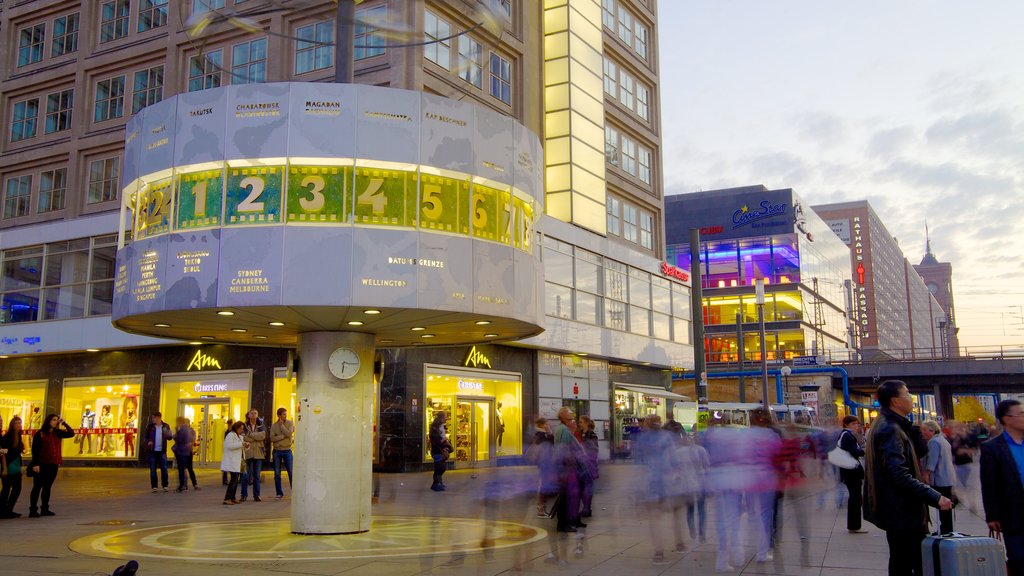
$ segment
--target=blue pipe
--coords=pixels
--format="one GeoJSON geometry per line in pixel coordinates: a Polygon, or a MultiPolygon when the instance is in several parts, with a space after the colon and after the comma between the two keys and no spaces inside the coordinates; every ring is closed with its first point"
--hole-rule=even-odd
{"type": "MultiPolygon", "coordinates": [[[[845,405],[855,409],[859,408],[873,410],[874,406],[860,404],[851,400],[849,389],[849,378],[848,373],[844,368],[835,366],[827,367],[803,367],[793,368],[791,374],[838,373],[842,379],[843,400],[845,405]]],[[[736,371],[732,372],[725,372],[709,373],[707,378],[720,378],[746,376],[761,376],[761,371],[736,371]]],[[[768,372],[776,376],[777,401],[783,404],[782,379],[781,372],[777,369],[772,369],[768,372]]],[[[683,379],[694,379],[695,375],[684,374],[683,379]]]]}

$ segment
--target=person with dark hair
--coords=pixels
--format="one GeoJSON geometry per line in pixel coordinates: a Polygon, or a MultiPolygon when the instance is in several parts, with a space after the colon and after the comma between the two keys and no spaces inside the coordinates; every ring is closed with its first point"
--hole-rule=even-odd
{"type": "MultiPolygon", "coordinates": [[[[862,529],[861,517],[862,505],[862,487],[864,476],[863,466],[859,465],[854,469],[839,469],[840,479],[847,487],[849,494],[847,517],[847,530],[852,533],[868,533],[862,529]]],[[[847,452],[854,458],[859,460],[865,453],[863,448],[862,423],[856,416],[848,415],[842,419],[843,430],[838,441],[838,447],[847,452]]]]}
{"type": "Polygon", "coordinates": [[[885,531],[889,550],[888,575],[893,576],[922,576],[921,544],[927,533],[929,505],[944,510],[952,510],[952,501],[921,481],[919,459],[927,449],[919,450],[914,438],[920,434],[906,417],[913,411],[913,399],[903,381],[887,380],[878,386],[879,416],[868,433],[865,454],[864,518],[885,531]]]}
{"type": "Polygon", "coordinates": [[[56,414],[47,414],[41,428],[33,435],[32,454],[32,471],[35,475],[30,496],[30,512],[29,517],[36,518],[43,516],[54,516],[55,514],[49,507],[52,486],[56,479],[59,467],[62,463],[62,440],[75,437],[75,433],[68,423],[56,414]],[[41,509],[36,506],[42,496],[41,509]]]}
{"type": "Polygon", "coordinates": [[[157,475],[156,470],[159,465],[161,472],[160,479],[162,483],[163,491],[167,493],[169,481],[166,455],[168,442],[172,439],[173,435],[169,425],[162,421],[162,413],[158,411],[152,414],[151,420],[145,431],[145,446],[148,452],[151,486],[153,492],[158,492],[157,475]]]}
{"type": "Polygon", "coordinates": [[[6,434],[0,440],[0,449],[5,450],[3,461],[3,467],[0,471],[0,482],[2,482],[2,490],[0,490],[0,518],[17,518],[22,514],[14,512],[14,507],[20,495],[22,487],[22,455],[26,449],[22,439],[22,419],[15,415],[10,421],[6,434]]]}
{"type": "Polygon", "coordinates": [[[594,421],[586,416],[580,416],[577,437],[581,444],[585,458],[585,463],[589,473],[581,476],[581,496],[582,508],[580,514],[582,518],[592,517],[592,503],[594,492],[594,482],[599,476],[598,470],[599,448],[599,439],[594,429],[595,425],[594,421]]]}
{"type": "Polygon", "coordinates": [[[446,432],[445,425],[448,413],[438,411],[430,427],[428,438],[430,446],[430,451],[433,462],[433,482],[430,489],[437,492],[446,490],[443,481],[443,475],[447,467],[447,461],[453,449],[446,432]]]}
{"type": "Polygon", "coordinates": [[[175,457],[175,463],[178,470],[179,485],[175,491],[179,492],[188,491],[188,485],[186,481],[186,472],[194,490],[199,490],[193,466],[193,450],[197,436],[188,419],[184,417],[177,417],[176,422],[176,429],[174,433],[174,445],[172,449],[175,457]]]}
{"type": "Polygon", "coordinates": [[[254,502],[261,502],[261,479],[262,463],[266,456],[265,441],[267,437],[267,431],[262,418],[258,417],[258,411],[252,407],[247,413],[243,428],[243,455],[244,465],[241,478],[241,501],[246,502],[248,495],[248,487],[251,482],[254,502]]]}
{"type": "Polygon", "coordinates": [[[282,481],[282,467],[287,471],[290,489],[292,484],[293,456],[292,447],[295,430],[294,423],[287,419],[287,409],[281,406],[276,413],[278,418],[270,427],[270,438],[273,450],[272,454],[276,495],[276,499],[281,500],[284,496],[282,481]]]}
{"type": "Polygon", "coordinates": [[[223,504],[228,506],[240,503],[236,498],[239,479],[243,465],[242,461],[243,445],[242,433],[244,426],[244,422],[240,420],[231,425],[224,439],[222,460],[220,470],[230,476],[223,504]]]}
{"type": "Polygon", "coordinates": [[[1008,573],[1012,576],[1024,576],[1024,476],[1024,405],[1017,399],[1002,400],[996,407],[996,416],[1003,429],[1002,433],[981,445],[980,468],[982,498],[986,521],[990,530],[1001,535],[1005,543],[1009,568],[1008,573]]]}

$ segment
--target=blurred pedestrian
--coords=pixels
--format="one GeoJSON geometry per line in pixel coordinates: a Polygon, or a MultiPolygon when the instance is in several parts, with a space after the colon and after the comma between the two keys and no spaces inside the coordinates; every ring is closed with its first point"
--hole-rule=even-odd
{"type": "Polygon", "coordinates": [[[1003,429],[1002,433],[981,445],[981,489],[986,521],[991,531],[1002,536],[1005,543],[1008,562],[1008,575],[1013,576],[1024,576],[1024,516],[1021,512],[1024,508],[1024,405],[1017,399],[1002,400],[996,407],[996,416],[1003,429]]]}
{"type": "MultiPolygon", "coordinates": [[[[955,481],[955,472],[950,444],[946,439],[937,422],[929,420],[922,423],[922,434],[928,444],[928,452],[924,459],[923,480],[941,494],[951,500],[956,501],[953,491],[953,485],[955,481]]],[[[939,511],[939,534],[948,534],[953,532],[953,510],[939,511]]]]}
{"type": "Polygon", "coordinates": [[[444,491],[446,487],[443,482],[443,475],[447,468],[447,462],[453,450],[447,434],[446,427],[447,413],[438,411],[430,427],[428,437],[433,465],[433,481],[430,489],[435,492],[444,491]]]}
{"type": "Polygon", "coordinates": [[[251,408],[247,413],[243,429],[243,454],[244,466],[242,471],[241,488],[241,502],[247,501],[248,489],[251,482],[254,502],[261,502],[261,477],[262,463],[266,456],[265,440],[267,439],[267,431],[262,418],[259,418],[257,409],[251,408]]]}
{"type": "Polygon", "coordinates": [[[973,463],[978,449],[978,445],[973,437],[967,433],[967,427],[961,422],[952,422],[950,441],[956,475],[960,503],[966,503],[971,510],[976,510],[976,504],[970,496],[970,480],[972,473],[973,463]]]}
{"type": "Polygon", "coordinates": [[[160,478],[164,492],[168,491],[169,482],[166,455],[168,442],[173,438],[173,434],[168,424],[162,420],[162,413],[158,411],[152,414],[150,423],[147,427],[145,433],[145,445],[148,452],[151,486],[152,492],[158,492],[157,467],[161,470],[160,478]]]}
{"type": "MultiPolygon", "coordinates": [[[[885,531],[889,550],[888,572],[890,576],[922,576],[921,544],[927,532],[929,505],[945,510],[952,509],[952,501],[921,481],[919,461],[919,442],[914,439],[920,434],[906,417],[913,411],[913,399],[903,381],[887,380],[878,386],[877,397],[880,406],[878,419],[873,423],[866,440],[865,465],[864,518],[885,531]]],[[[921,452],[928,450],[925,444],[921,452]]]]}
{"type": "Polygon", "coordinates": [[[581,495],[582,507],[580,517],[587,518],[592,516],[592,504],[595,480],[599,477],[598,470],[599,448],[599,439],[594,429],[595,425],[593,420],[586,416],[580,416],[579,421],[577,438],[581,443],[586,464],[589,474],[583,475],[581,482],[581,495]]]}
{"type": "MultiPolygon", "coordinates": [[[[699,460],[699,454],[694,448],[687,434],[678,422],[670,421],[666,427],[673,442],[675,453],[666,481],[668,505],[675,541],[674,552],[683,553],[687,547],[682,528],[683,522],[682,518],[684,509],[688,511],[692,510],[696,496],[700,491],[702,464],[699,460]]],[[[694,541],[697,537],[691,518],[688,518],[690,539],[694,541]]]]}
{"type": "Polygon", "coordinates": [[[772,418],[770,411],[764,408],[759,408],[750,412],[750,428],[747,432],[749,446],[744,459],[748,475],[748,502],[755,505],[759,519],[756,523],[760,538],[755,559],[759,562],[767,562],[774,558],[778,509],[783,487],[780,481],[779,458],[782,441],[779,433],[771,428],[772,418]]]}
{"type": "Polygon", "coordinates": [[[193,467],[193,450],[196,439],[196,432],[191,426],[189,420],[179,416],[176,420],[176,428],[173,438],[175,443],[172,449],[175,457],[175,464],[178,470],[179,483],[176,492],[182,492],[188,490],[188,485],[186,481],[186,473],[194,489],[199,490],[195,473],[193,467]]]}
{"type": "Polygon", "coordinates": [[[287,471],[290,490],[292,485],[293,458],[292,447],[295,429],[293,422],[287,419],[287,409],[282,407],[277,410],[277,420],[271,425],[270,436],[273,452],[272,456],[273,462],[276,499],[284,498],[282,483],[282,467],[287,471]]]}
{"type": "Polygon", "coordinates": [[[56,515],[49,507],[52,488],[62,461],[62,440],[75,437],[75,432],[59,415],[50,413],[46,416],[41,427],[33,436],[31,468],[34,475],[33,486],[30,496],[30,512],[29,517],[52,516],[56,515]],[[37,507],[41,496],[41,508],[37,507]]]}
{"type": "Polygon", "coordinates": [[[0,482],[3,486],[0,490],[0,519],[21,517],[20,513],[14,512],[14,508],[21,492],[22,486],[22,471],[23,463],[22,456],[25,450],[25,446],[22,437],[22,421],[20,417],[14,415],[9,423],[7,431],[0,440],[0,451],[7,451],[3,456],[3,465],[0,469],[0,482]]]}
{"type": "Polygon", "coordinates": [[[232,505],[240,503],[236,496],[243,463],[243,440],[242,435],[244,423],[240,420],[231,425],[224,439],[222,460],[220,469],[229,476],[228,486],[225,493],[223,505],[232,505]]]}
{"type": "Polygon", "coordinates": [[[554,438],[546,418],[538,417],[535,421],[535,432],[526,456],[527,461],[538,467],[537,508],[536,517],[548,517],[547,502],[548,497],[557,495],[559,491],[558,472],[553,459],[554,443],[554,438]]]}
{"type": "Polygon", "coordinates": [[[663,516],[665,511],[670,509],[669,494],[669,483],[676,481],[675,472],[678,468],[675,447],[670,434],[663,429],[661,417],[657,415],[650,415],[645,418],[642,433],[637,441],[635,451],[639,452],[640,460],[645,466],[646,475],[645,482],[641,485],[639,499],[643,506],[648,523],[654,551],[652,563],[656,565],[668,564],[664,556],[663,516]]]}
{"type": "Polygon", "coordinates": [[[557,528],[558,532],[576,532],[578,528],[587,526],[579,518],[580,504],[580,479],[582,474],[588,474],[582,447],[575,436],[575,416],[571,409],[563,406],[558,413],[559,422],[553,430],[554,442],[554,462],[557,467],[559,482],[559,493],[556,506],[557,528]]]}
{"type": "Polygon", "coordinates": [[[839,469],[840,478],[847,488],[849,495],[847,515],[847,530],[852,533],[868,533],[862,527],[862,488],[864,477],[864,470],[860,461],[864,454],[864,441],[862,433],[862,423],[856,416],[848,415],[842,419],[843,430],[838,441],[838,447],[848,453],[854,458],[858,460],[858,467],[851,469],[839,469]]]}

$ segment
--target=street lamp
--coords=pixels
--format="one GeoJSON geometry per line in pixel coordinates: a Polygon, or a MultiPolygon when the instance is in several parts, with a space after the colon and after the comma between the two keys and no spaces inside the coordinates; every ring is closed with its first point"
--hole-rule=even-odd
{"type": "Polygon", "coordinates": [[[764,315],[765,293],[764,278],[759,278],[755,280],[756,296],[756,303],[758,310],[758,316],[760,339],[760,347],[762,386],[762,400],[767,411],[770,404],[768,393],[768,376],[766,346],[765,323],[764,315]]]}
{"type": "Polygon", "coordinates": [[[783,400],[783,404],[787,404],[789,394],[790,394],[788,383],[788,378],[792,371],[792,367],[785,365],[780,368],[780,372],[783,376],[785,380],[785,397],[783,400]]]}

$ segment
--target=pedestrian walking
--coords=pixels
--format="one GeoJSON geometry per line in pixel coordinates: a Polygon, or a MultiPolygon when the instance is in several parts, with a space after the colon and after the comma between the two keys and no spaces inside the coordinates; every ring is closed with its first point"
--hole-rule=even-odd
{"type": "Polygon", "coordinates": [[[580,416],[578,428],[578,439],[583,449],[583,454],[589,474],[583,475],[581,482],[581,498],[582,508],[580,514],[582,518],[592,517],[592,505],[595,481],[599,476],[598,470],[599,448],[599,439],[594,429],[594,421],[586,416],[580,416]]]}
{"type": "Polygon", "coordinates": [[[20,513],[14,512],[14,508],[22,490],[22,472],[23,462],[22,458],[25,448],[22,437],[22,419],[15,415],[10,421],[7,431],[0,440],[0,451],[5,451],[0,469],[0,511],[0,519],[21,517],[20,513]]]}
{"type": "Polygon", "coordinates": [[[842,421],[843,428],[838,441],[838,447],[848,453],[859,462],[856,468],[848,469],[839,469],[840,479],[847,488],[849,495],[847,514],[847,530],[851,533],[868,533],[862,527],[862,488],[864,477],[864,470],[861,461],[864,455],[864,443],[862,422],[855,416],[847,414],[842,421]]]}
{"type": "Polygon", "coordinates": [[[265,440],[268,438],[266,428],[256,409],[252,408],[247,414],[243,429],[243,454],[244,466],[242,470],[241,486],[241,502],[247,501],[249,484],[252,484],[253,501],[261,502],[261,477],[262,463],[266,456],[265,440]]]}
{"type": "Polygon", "coordinates": [[[169,441],[173,438],[173,434],[168,424],[162,420],[162,413],[158,411],[152,414],[150,422],[145,431],[145,446],[148,453],[151,487],[153,493],[158,491],[157,467],[161,472],[160,479],[163,491],[167,492],[169,483],[166,452],[169,441]]]}
{"type": "Polygon", "coordinates": [[[236,496],[241,472],[243,465],[243,446],[244,442],[242,436],[244,424],[241,420],[232,424],[224,438],[222,460],[220,468],[223,473],[228,474],[229,478],[223,504],[232,505],[240,503],[236,496]]]}
{"type": "MultiPolygon", "coordinates": [[[[922,423],[922,434],[928,444],[928,452],[924,459],[924,466],[923,475],[924,481],[944,496],[955,502],[953,487],[955,480],[955,471],[950,443],[946,439],[937,422],[929,420],[922,423]]],[[[948,534],[953,532],[953,515],[952,510],[939,512],[939,534],[948,534]]]]}
{"type": "Polygon", "coordinates": [[[553,461],[554,437],[550,429],[547,419],[539,416],[535,421],[535,432],[530,446],[527,450],[526,458],[528,462],[538,466],[538,481],[536,511],[537,517],[548,517],[547,502],[548,497],[557,495],[559,490],[558,481],[558,474],[553,461]]]}
{"type": "Polygon", "coordinates": [[[986,521],[990,530],[1003,538],[1006,548],[1008,563],[1008,575],[1013,576],[1024,576],[1024,487],[1024,405],[1017,399],[1002,400],[996,407],[996,416],[1003,429],[1002,433],[981,445],[980,454],[980,470],[982,498],[986,521]]]}
{"type": "Polygon", "coordinates": [[[672,509],[674,513],[680,512],[681,508],[670,506],[669,483],[675,481],[675,472],[678,468],[675,447],[670,434],[662,428],[661,416],[651,415],[645,418],[643,429],[635,446],[641,463],[645,465],[646,478],[644,483],[640,485],[639,499],[643,506],[649,527],[650,535],[654,550],[652,561],[653,565],[662,565],[667,563],[664,554],[663,516],[665,511],[672,509]]]}
{"type": "Polygon", "coordinates": [[[447,414],[443,412],[438,412],[430,426],[428,437],[433,465],[433,481],[430,489],[437,492],[444,491],[446,487],[443,482],[443,475],[447,467],[447,461],[453,449],[446,432],[446,424],[447,414]]]}
{"type": "Polygon", "coordinates": [[[977,507],[970,496],[970,481],[974,462],[978,449],[976,439],[968,433],[967,428],[962,422],[952,422],[950,442],[957,481],[959,504],[966,504],[970,510],[975,511],[977,507]]]}
{"type": "Polygon", "coordinates": [[[571,409],[563,406],[558,413],[559,422],[553,430],[554,442],[553,460],[558,472],[559,484],[559,492],[556,502],[557,531],[562,532],[577,532],[577,528],[586,527],[580,518],[580,475],[588,473],[582,447],[575,436],[575,416],[571,409]]]}
{"type": "MultiPolygon", "coordinates": [[[[232,418],[227,419],[224,434],[225,439],[230,432],[234,422],[232,418]]],[[[229,483],[229,473],[222,471],[222,485],[227,486],[229,483]]]]}
{"type": "Polygon", "coordinates": [[[295,430],[294,423],[287,419],[287,409],[282,407],[277,410],[277,420],[271,425],[270,436],[273,452],[273,463],[276,499],[281,500],[284,496],[282,482],[282,467],[287,471],[290,490],[292,485],[293,457],[292,448],[295,430]]]}
{"type": "Polygon", "coordinates": [[[864,518],[885,531],[889,550],[888,572],[889,576],[922,576],[921,544],[927,533],[929,505],[944,510],[952,509],[952,501],[921,481],[919,458],[927,449],[918,431],[906,417],[913,411],[913,399],[903,381],[888,380],[879,385],[877,395],[880,406],[878,419],[873,423],[866,440],[865,463],[864,518]]]}
{"type": "Polygon", "coordinates": [[[193,450],[196,439],[196,432],[191,426],[189,420],[183,417],[178,417],[176,421],[176,429],[174,433],[174,442],[173,451],[178,472],[179,483],[176,492],[188,491],[188,485],[186,481],[186,473],[194,489],[199,490],[195,473],[193,467],[193,450]]]}
{"type": "Polygon", "coordinates": [[[30,518],[37,518],[43,516],[56,516],[50,508],[50,502],[52,487],[56,479],[59,468],[62,463],[62,440],[75,437],[75,432],[62,417],[51,413],[46,416],[40,429],[34,434],[31,450],[32,454],[31,471],[34,475],[33,482],[33,487],[30,494],[30,518]],[[40,503],[41,497],[41,509],[36,505],[40,503]]]}

